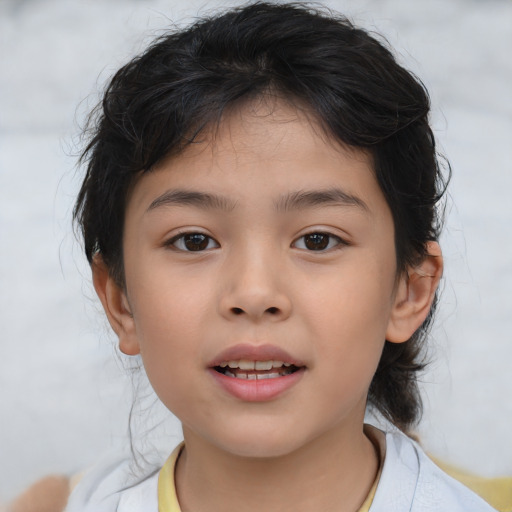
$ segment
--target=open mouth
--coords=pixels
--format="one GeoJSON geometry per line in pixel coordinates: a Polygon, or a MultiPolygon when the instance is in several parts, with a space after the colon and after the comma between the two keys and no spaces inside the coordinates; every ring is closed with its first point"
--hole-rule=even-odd
{"type": "Polygon", "coordinates": [[[280,361],[271,360],[265,361],[237,360],[231,361],[222,361],[219,365],[214,366],[214,370],[226,376],[239,379],[252,380],[274,379],[294,373],[301,369],[293,364],[280,361]]]}

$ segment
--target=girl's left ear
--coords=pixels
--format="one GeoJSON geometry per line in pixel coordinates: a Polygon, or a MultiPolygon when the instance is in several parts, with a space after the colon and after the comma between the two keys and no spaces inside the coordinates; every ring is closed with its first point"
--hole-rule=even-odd
{"type": "Polygon", "coordinates": [[[392,310],[386,333],[386,340],[395,343],[401,343],[407,341],[425,320],[431,308],[443,271],[443,262],[441,249],[437,242],[427,242],[427,255],[419,265],[409,269],[400,277],[392,310]]]}

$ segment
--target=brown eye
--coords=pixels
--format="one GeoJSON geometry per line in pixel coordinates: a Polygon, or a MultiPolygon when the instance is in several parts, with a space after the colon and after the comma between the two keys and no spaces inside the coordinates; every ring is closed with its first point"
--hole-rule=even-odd
{"type": "Polygon", "coordinates": [[[304,238],[304,243],[307,249],[312,250],[324,250],[328,246],[329,242],[329,236],[321,233],[313,233],[315,234],[306,235],[304,238]]]}
{"type": "Polygon", "coordinates": [[[293,247],[300,249],[311,251],[325,251],[345,243],[340,238],[331,234],[319,232],[313,232],[315,233],[310,233],[301,237],[294,242],[293,247]]]}
{"type": "Polygon", "coordinates": [[[208,245],[209,240],[206,236],[202,234],[197,233],[195,234],[185,235],[183,238],[185,247],[190,251],[201,251],[206,249],[208,245]]]}
{"type": "Polygon", "coordinates": [[[218,243],[212,238],[202,233],[186,233],[173,238],[170,243],[174,248],[187,252],[198,252],[219,247],[218,243]]]}

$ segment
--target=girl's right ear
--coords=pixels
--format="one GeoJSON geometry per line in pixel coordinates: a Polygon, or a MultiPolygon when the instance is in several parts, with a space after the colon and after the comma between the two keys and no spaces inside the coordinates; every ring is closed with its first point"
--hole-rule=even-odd
{"type": "Polygon", "coordinates": [[[119,340],[119,347],[122,352],[128,355],[135,355],[140,353],[140,349],[136,333],[136,328],[132,312],[125,292],[116,282],[110,274],[107,267],[99,253],[93,257],[92,268],[93,282],[95,290],[102,304],[110,324],[112,328],[117,335],[119,340]]]}

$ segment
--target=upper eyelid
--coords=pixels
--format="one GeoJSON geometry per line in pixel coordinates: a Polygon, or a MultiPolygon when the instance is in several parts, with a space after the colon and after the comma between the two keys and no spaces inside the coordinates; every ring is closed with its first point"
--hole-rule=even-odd
{"type": "MultiPolygon", "coordinates": [[[[317,228],[313,228],[293,238],[290,245],[292,245],[302,238],[309,235],[316,234],[322,234],[338,240],[342,245],[350,245],[350,243],[347,239],[347,237],[342,234],[337,234],[328,229],[317,228]]],[[[187,236],[185,235],[199,234],[203,235],[212,240],[220,247],[221,245],[219,241],[215,237],[199,228],[192,229],[186,228],[178,229],[178,232],[169,237],[167,237],[164,243],[165,245],[169,245],[182,237],[187,236]]]]}
{"type": "Polygon", "coordinates": [[[305,237],[309,235],[318,234],[324,235],[337,240],[336,246],[325,249],[316,251],[311,250],[311,252],[316,252],[319,254],[329,252],[341,246],[342,247],[348,246],[351,244],[344,237],[340,236],[328,231],[317,230],[313,230],[296,237],[291,243],[290,247],[299,249],[300,250],[304,250],[306,249],[296,247],[297,242],[305,237]]]}
{"type": "MultiPolygon", "coordinates": [[[[220,248],[220,244],[217,239],[207,233],[198,229],[191,230],[187,229],[179,232],[175,234],[170,237],[166,238],[163,245],[169,247],[173,246],[177,241],[188,235],[200,234],[206,237],[215,243],[220,248]]],[[[197,252],[203,252],[202,250],[197,252]]],[[[189,251],[192,252],[194,251],[189,251]]]]}
{"type": "Polygon", "coordinates": [[[204,231],[198,228],[193,229],[183,228],[185,229],[180,229],[178,228],[174,234],[169,239],[173,239],[181,237],[186,235],[199,234],[213,238],[211,235],[204,231]]]}
{"type": "Polygon", "coordinates": [[[216,240],[214,236],[213,236],[205,230],[198,228],[190,228],[184,227],[186,228],[178,228],[174,230],[172,235],[167,235],[166,237],[167,241],[174,240],[187,235],[200,234],[210,238],[216,240]]]}
{"type": "Polygon", "coordinates": [[[294,238],[292,243],[299,239],[309,235],[316,234],[320,234],[328,236],[339,239],[342,242],[348,244],[349,242],[349,235],[345,233],[339,233],[333,232],[333,229],[325,228],[313,228],[306,231],[302,233],[294,238]]]}

